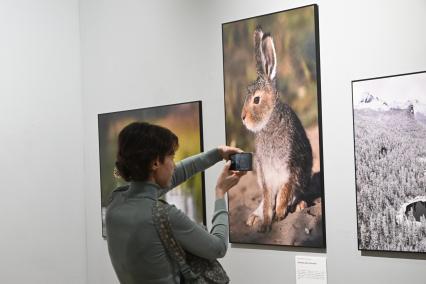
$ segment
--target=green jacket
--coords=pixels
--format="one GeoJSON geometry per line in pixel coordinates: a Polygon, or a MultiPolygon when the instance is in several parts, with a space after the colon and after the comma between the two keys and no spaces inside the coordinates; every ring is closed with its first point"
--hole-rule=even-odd
{"type": "MultiPolygon", "coordinates": [[[[109,253],[113,266],[121,284],[159,283],[180,283],[177,265],[168,257],[154,226],[152,218],[152,207],[159,197],[195,174],[208,168],[222,159],[218,150],[215,149],[183,160],[177,164],[173,175],[171,188],[163,189],[154,183],[144,182],[131,182],[129,186],[121,187],[113,192],[112,200],[107,209],[106,218],[106,228],[109,253]]],[[[205,258],[212,259],[223,257],[226,253],[228,242],[228,217],[225,199],[218,199],[215,203],[215,210],[212,221],[213,225],[211,232],[205,231],[203,227],[190,220],[184,213],[172,205],[167,204],[170,222],[174,236],[184,249],[194,254],[205,258]]]]}

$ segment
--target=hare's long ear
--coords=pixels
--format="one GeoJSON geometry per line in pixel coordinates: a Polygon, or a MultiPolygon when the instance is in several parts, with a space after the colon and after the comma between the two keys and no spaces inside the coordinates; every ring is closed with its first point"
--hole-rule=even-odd
{"type": "Polygon", "coordinates": [[[255,51],[256,67],[258,76],[264,77],[265,79],[274,80],[276,73],[276,54],[274,46],[273,40],[270,34],[264,34],[260,25],[258,25],[254,33],[254,41],[255,51]]]}
{"type": "Polygon", "coordinates": [[[273,80],[275,78],[276,74],[276,68],[277,64],[276,55],[274,44],[272,37],[270,34],[266,34],[263,36],[262,43],[262,52],[264,59],[264,69],[265,75],[269,80],[273,80]]]}
{"type": "Polygon", "coordinates": [[[265,73],[265,69],[264,68],[265,64],[265,60],[262,49],[262,43],[263,33],[262,29],[260,25],[258,25],[254,33],[254,42],[255,52],[256,68],[258,76],[264,77],[265,73]]]}

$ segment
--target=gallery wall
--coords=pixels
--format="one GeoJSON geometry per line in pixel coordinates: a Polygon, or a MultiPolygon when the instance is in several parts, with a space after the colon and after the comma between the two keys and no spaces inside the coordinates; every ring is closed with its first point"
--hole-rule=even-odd
{"type": "MultiPolygon", "coordinates": [[[[109,259],[106,243],[101,236],[101,211],[97,114],[116,111],[198,100],[202,100],[206,123],[204,132],[205,150],[224,141],[216,138],[218,131],[207,131],[218,125],[223,125],[222,105],[223,100],[221,91],[215,96],[207,96],[212,87],[206,77],[211,67],[203,63],[211,57],[207,48],[204,32],[206,5],[201,1],[95,1],[82,1],[80,9],[83,70],[83,97],[85,130],[85,154],[86,172],[85,185],[87,205],[87,227],[88,283],[118,283],[109,259]]],[[[206,177],[209,204],[207,210],[209,218],[212,209],[214,174],[208,173],[206,177]]]]}
{"type": "Polygon", "coordinates": [[[85,201],[83,193],[83,135],[80,69],[78,6],[78,0],[0,1],[0,32],[1,36],[0,53],[0,142],[1,171],[0,224],[0,283],[16,284],[29,283],[85,283],[86,275],[85,230],[85,201]]]}
{"type": "MultiPolygon", "coordinates": [[[[220,1],[106,1],[84,0],[80,5],[84,130],[85,174],[84,185],[86,201],[88,274],[87,283],[118,283],[109,260],[106,243],[101,236],[99,166],[97,126],[97,114],[107,112],[197,100],[203,100],[204,144],[205,150],[225,142],[223,94],[221,29],[222,23],[310,4],[314,2],[302,1],[281,2],[269,0],[265,1],[220,1]]],[[[325,191],[325,210],[327,241],[327,250],[298,249],[272,246],[230,245],[228,253],[222,262],[234,283],[295,283],[295,255],[327,256],[328,283],[386,283],[423,282],[426,256],[422,254],[376,253],[361,253],[357,247],[352,120],[351,80],[426,70],[426,40],[424,36],[426,3],[421,0],[407,2],[395,1],[317,1],[319,13],[325,191]]],[[[210,220],[214,196],[213,191],[220,164],[206,171],[207,219],[210,220]]]]}

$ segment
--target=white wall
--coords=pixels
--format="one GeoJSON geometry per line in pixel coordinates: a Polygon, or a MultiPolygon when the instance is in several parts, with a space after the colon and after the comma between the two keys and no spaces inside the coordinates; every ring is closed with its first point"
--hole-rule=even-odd
{"type": "MultiPolygon", "coordinates": [[[[205,149],[225,142],[223,97],[221,23],[282,10],[313,3],[306,1],[247,1],[243,0],[191,1],[106,1],[84,0],[81,5],[83,72],[83,103],[84,107],[87,217],[88,283],[118,283],[111,267],[105,242],[101,238],[97,113],[202,99],[203,103],[205,149]]],[[[349,1],[318,1],[320,30],[325,188],[327,250],[307,250],[278,247],[260,247],[245,245],[231,245],[223,263],[234,283],[295,283],[294,255],[305,254],[327,256],[329,283],[387,283],[424,282],[424,268],[426,263],[424,255],[370,253],[362,255],[357,249],[352,125],[351,80],[371,77],[426,70],[426,40],[424,36],[426,23],[426,2],[419,0],[407,1],[349,1]]],[[[212,191],[220,166],[216,166],[206,174],[208,219],[211,215],[213,196],[212,191]]]]}
{"type": "Polygon", "coordinates": [[[0,2],[0,98],[0,155],[1,159],[0,228],[0,283],[38,283],[42,284],[51,283],[86,283],[85,224],[85,201],[83,191],[83,139],[79,39],[78,0],[6,0],[0,2]]]}

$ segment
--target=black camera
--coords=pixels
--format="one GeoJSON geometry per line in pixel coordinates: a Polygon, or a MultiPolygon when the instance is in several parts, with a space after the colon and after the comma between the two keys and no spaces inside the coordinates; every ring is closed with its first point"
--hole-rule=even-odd
{"type": "Polygon", "coordinates": [[[230,155],[231,164],[230,166],[230,170],[241,171],[251,171],[252,169],[252,153],[238,153],[230,155]]]}

